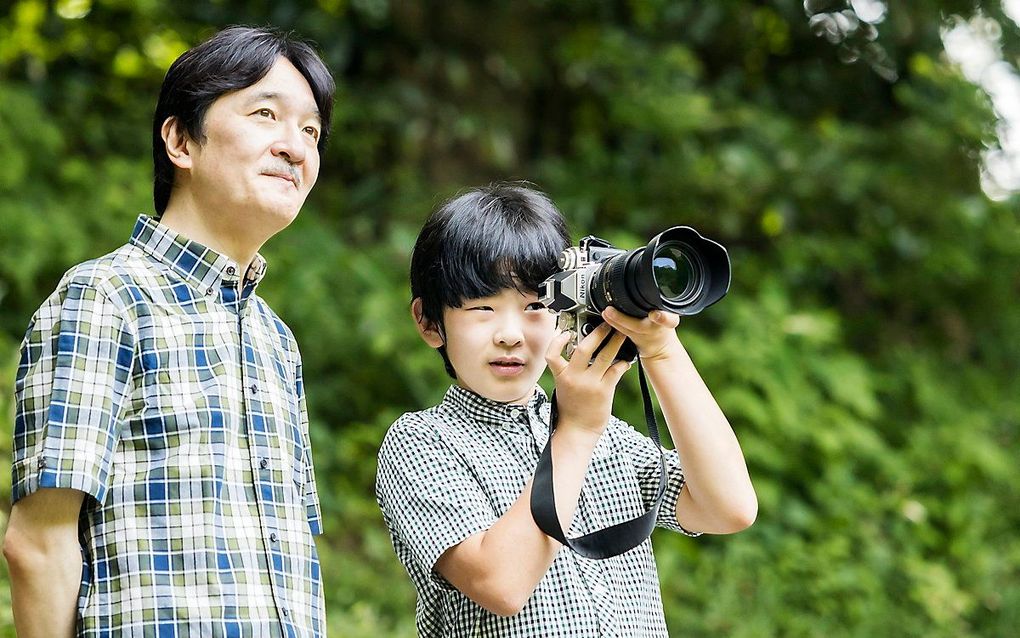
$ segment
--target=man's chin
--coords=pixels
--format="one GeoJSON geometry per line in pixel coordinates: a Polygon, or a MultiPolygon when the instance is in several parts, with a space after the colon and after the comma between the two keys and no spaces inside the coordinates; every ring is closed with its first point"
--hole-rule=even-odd
{"type": "Polygon", "coordinates": [[[261,223],[265,231],[274,234],[287,227],[297,218],[301,208],[300,204],[295,206],[292,202],[274,204],[273,205],[265,206],[250,212],[249,219],[251,223],[261,223]]]}

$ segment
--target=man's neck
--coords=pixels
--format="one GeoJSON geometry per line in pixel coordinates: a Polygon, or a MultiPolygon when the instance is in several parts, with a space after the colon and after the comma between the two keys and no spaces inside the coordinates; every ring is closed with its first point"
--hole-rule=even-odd
{"type": "Polygon", "coordinates": [[[253,239],[243,225],[236,223],[227,215],[217,216],[200,213],[190,206],[170,204],[166,209],[159,222],[181,235],[227,257],[236,263],[243,274],[253,260],[262,243],[253,239]]]}

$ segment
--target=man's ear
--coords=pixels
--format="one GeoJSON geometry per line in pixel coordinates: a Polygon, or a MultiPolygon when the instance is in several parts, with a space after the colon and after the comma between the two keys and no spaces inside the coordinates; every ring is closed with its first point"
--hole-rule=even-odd
{"type": "Polygon", "coordinates": [[[438,348],[445,345],[445,340],[438,326],[433,322],[425,318],[422,309],[422,301],[420,297],[413,300],[411,306],[411,312],[420,336],[424,340],[426,344],[433,348],[438,348]]]}
{"type": "Polygon", "coordinates": [[[188,146],[190,139],[176,116],[170,116],[164,122],[161,128],[161,134],[169,160],[178,168],[185,169],[191,169],[192,161],[190,150],[188,146]]]}

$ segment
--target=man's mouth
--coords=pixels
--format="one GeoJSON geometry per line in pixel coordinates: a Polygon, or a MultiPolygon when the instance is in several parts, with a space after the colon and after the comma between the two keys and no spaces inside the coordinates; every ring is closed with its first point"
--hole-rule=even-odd
{"type": "Polygon", "coordinates": [[[288,172],[278,172],[274,171],[272,172],[264,172],[263,175],[280,179],[290,182],[295,188],[299,188],[299,180],[295,174],[288,172]]]}

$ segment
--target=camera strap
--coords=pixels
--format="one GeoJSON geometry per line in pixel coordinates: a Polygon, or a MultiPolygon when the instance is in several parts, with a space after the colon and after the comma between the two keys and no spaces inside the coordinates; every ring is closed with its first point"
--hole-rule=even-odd
{"type": "Polygon", "coordinates": [[[655,526],[659,509],[665,494],[667,483],[667,472],[665,455],[662,451],[656,419],[644,373],[639,360],[638,369],[646,420],[650,437],[660,452],[660,477],[654,501],[648,511],[637,517],[597,531],[573,538],[567,538],[562,529],[556,510],[553,479],[553,466],[551,449],[553,433],[557,425],[558,417],[555,389],[552,396],[548,441],[540,457],[534,477],[530,502],[532,515],[537,525],[544,533],[562,543],[581,556],[592,559],[605,559],[627,552],[645,541],[651,534],[655,526]]]}

